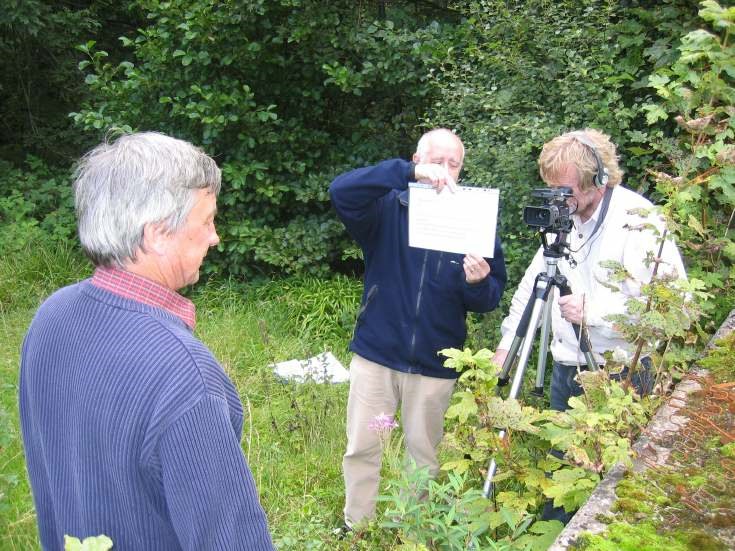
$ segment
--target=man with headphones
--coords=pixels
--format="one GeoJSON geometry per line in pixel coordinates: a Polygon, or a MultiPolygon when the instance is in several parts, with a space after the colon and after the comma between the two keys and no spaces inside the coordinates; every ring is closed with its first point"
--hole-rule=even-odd
{"type": "MultiPolygon", "coordinates": [[[[640,195],[619,185],[622,178],[615,147],[608,136],[593,129],[565,133],[552,139],[544,145],[538,161],[541,177],[550,188],[571,187],[574,196],[567,200],[574,226],[569,236],[569,257],[558,260],[557,271],[567,279],[573,293],[559,298],[557,288],[551,306],[552,334],[550,348],[554,362],[550,393],[551,410],[567,410],[569,397],[580,395],[583,391],[576,378],[578,371],[586,368],[586,362],[572,324],[584,325],[589,336],[592,352],[599,366],[604,364],[603,352],[622,348],[630,359],[634,349],[605,317],[611,314],[625,314],[627,299],[640,295],[642,285],[651,281],[654,266],[648,255],[657,255],[664,226],[663,220],[653,213],[643,214],[654,205],[640,195]],[[609,271],[600,265],[606,261],[616,261],[624,266],[631,276],[620,284],[609,286],[609,271]],[[651,231],[652,224],[659,232],[651,231]]],[[[502,338],[493,357],[496,364],[503,365],[525,306],[533,293],[536,275],[546,272],[542,246],[535,255],[513,297],[509,313],[501,325],[502,338]]],[[[664,244],[658,274],[670,273],[682,278],[686,276],[681,257],[674,243],[668,238],[664,244]]],[[[635,381],[639,393],[650,392],[653,382],[650,372],[650,358],[640,361],[644,368],[635,381]]],[[[567,521],[572,517],[561,509],[545,510],[544,517],[567,521]]]]}

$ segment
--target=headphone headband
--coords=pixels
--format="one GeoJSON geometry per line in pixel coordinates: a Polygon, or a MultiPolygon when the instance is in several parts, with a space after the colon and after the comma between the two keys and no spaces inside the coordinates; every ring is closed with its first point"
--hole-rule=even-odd
{"type": "Polygon", "coordinates": [[[580,131],[569,132],[568,135],[589,149],[593,155],[597,166],[593,181],[597,188],[602,188],[606,187],[608,180],[608,171],[603,162],[594,144],[584,132],[580,131]]]}

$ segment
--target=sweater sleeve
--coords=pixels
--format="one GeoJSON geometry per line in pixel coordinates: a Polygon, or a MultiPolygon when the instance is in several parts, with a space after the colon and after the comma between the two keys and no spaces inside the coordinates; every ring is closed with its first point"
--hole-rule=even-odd
{"type": "Polygon", "coordinates": [[[224,399],[208,395],[191,408],[166,430],[162,437],[159,449],[164,490],[171,520],[183,550],[273,550],[265,514],[259,502],[253,478],[229,418],[227,405],[224,399]]]}
{"type": "Polygon", "coordinates": [[[503,252],[499,237],[496,236],[494,252],[494,257],[485,259],[490,266],[490,274],[483,280],[474,284],[468,284],[465,280],[463,288],[463,297],[466,309],[469,311],[481,313],[493,310],[499,303],[507,282],[507,275],[503,252]]]}
{"type": "Polygon", "coordinates": [[[384,161],[374,166],[356,169],[338,176],[331,184],[329,190],[332,203],[339,217],[350,234],[363,248],[371,242],[373,234],[379,226],[381,210],[380,199],[394,189],[403,190],[407,188],[413,172],[413,163],[399,159],[393,159],[384,161]]]}

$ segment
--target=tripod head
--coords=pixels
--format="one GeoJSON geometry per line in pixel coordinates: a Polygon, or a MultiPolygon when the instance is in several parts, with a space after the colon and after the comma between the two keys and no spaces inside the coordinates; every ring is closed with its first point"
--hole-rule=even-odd
{"type": "Polygon", "coordinates": [[[543,249],[543,254],[546,259],[553,258],[569,258],[570,253],[569,246],[569,234],[572,228],[570,219],[569,227],[563,230],[558,230],[553,232],[550,230],[540,229],[539,234],[543,249]],[[549,241],[550,237],[553,237],[553,241],[549,241]]]}

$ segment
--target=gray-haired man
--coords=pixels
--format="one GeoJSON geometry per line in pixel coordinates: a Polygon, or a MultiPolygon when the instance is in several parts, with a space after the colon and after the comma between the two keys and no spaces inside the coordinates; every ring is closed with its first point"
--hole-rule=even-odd
{"type": "Polygon", "coordinates": [[[63,549],[64,534],[80,537],[104,534],[112,539],[116,549],[197,550],[216,549],[271,550],[271,539],[252,476],[240,446],[243,412],[236,389],[208,349],[192,333],[195,323],[195,306],[175,291],[198,280],[200,265],[209,248],[220,242],[213,223],[222,174],[213,160],[192,144],[155,133],[137,133],[98,146],[81,160],[75,176],[74,189],[81,245],[97,267],[92,278],[57,291],[39,309],[26,336],[21,356],[20,415],[28,470],[35,501],[41,543],[45,550],[63,549]]]}

